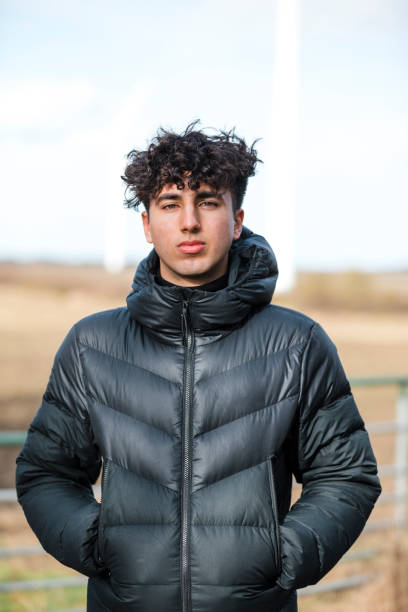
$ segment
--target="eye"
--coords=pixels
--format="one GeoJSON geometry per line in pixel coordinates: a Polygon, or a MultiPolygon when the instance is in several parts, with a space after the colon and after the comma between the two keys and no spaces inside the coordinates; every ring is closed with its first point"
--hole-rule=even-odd
{"type": "Polygon", "coordinates": [[[162,209],[167,210],[171,210],[174,208],[172,207],[177,207],[177,204],[173,203],[169,203],[171,204],[164,205],[162,208],[162,209]]]}
{"type": "Polygon", "coordinates": [[[210,206],[218,207],[218,202],[214,201],[206,200],[208,201],[203,201],[199,204],[206,206],[204,207],[212,207],[210,206]]]}

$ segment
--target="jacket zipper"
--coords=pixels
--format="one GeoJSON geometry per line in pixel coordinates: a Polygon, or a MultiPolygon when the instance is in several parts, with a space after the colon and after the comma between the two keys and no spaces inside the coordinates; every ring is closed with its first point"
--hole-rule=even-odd
{"type": "Polygon", "coordinates": [[[101,489],[101,504],[99,520],[98,531],[98,558],[101,563],[103,561],[102,556],[102,548],[103,542],[102,531],[103,529],[102,524],[103,503],[104,491],[107,483],[110,464],[110,462],[107,458],[104,462],[104,466],[102,478],[101,489]]]}
{"type": "Polygon", "coordinates": [[[181,322],[183,342],[185,350],[184,357],[183,388],[183,461],[182,484],[182,512],[181,541],[181,584],[182,612],[189,612],[191,609],[191,600],[189,569],[190,503],[191,481],[191,425],[190,418],[192,398],[193,359],[194,345],[194,333],[190,325],[188,309],[189,301],[183,301],[182,306],[181,322]]]}
{"type": "Polygon", "coordinates": [[[274,532],[276,545],[275,548],[275,559],[278,575],[280,575],[282,570],[281,551],[280,538],[279,519],[277,503],[275,483],[274,472],[274,462],[276,459],[276,455],[272,455],[268,457],[268,467],[269,483],[271,500],[273,513],[274,523],[274,532]]]}

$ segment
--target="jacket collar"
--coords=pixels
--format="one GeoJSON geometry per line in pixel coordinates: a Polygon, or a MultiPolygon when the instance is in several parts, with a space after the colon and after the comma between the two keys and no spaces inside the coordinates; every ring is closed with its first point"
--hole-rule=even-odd
{"type": "Polygon", "coordinates": [[[132,290],[126,299],[131,318],[144,326],[160,340],[167,342],[181,342],[181,324],[182,302],[188,300],[190,321],[196,335],[201,336],[203,340],[210,341],[228,333],[250,314],[254,308],[264,306],[270,302],[275,288],[278,272],[275,256],[270,246],[262,236],[255,234],[244,226],[240,238],[233,242],[229,254],[229,270],[227,287],[214,292],[210,292],[195,288],[186,288],[178,286],[161,286],[154,280],[159,266],[159,258],[154,248],[140,263],[136,271],[132,285],[132,290]]]}

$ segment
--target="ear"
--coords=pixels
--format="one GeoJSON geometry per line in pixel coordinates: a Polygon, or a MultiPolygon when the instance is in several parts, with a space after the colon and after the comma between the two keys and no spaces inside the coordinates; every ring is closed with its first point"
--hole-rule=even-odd
{"type": "Polygon", "coordinates": [[[148,213],[144,210],[141,214],[144,232],[146,240],[149,243],[153,243],[150,230],[150,225],[148,213]]]}
{"type": "Polygon", "coordinates": [[[234,225],[233,240],[237,240],[240,236],[242,231],[242,227],[244,216],[244,210],[240,208],[234,212],[234,225]]]}

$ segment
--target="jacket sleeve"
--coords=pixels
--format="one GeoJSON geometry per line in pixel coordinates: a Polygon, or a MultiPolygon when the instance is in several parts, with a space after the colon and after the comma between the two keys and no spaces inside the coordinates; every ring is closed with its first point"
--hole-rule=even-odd
{"type": "Polygon", "coordinates": [[[97,479],[101,465],[100,455],[93,439],[86,407],[86,398],[83,373],[74,326],[67,335],[56,355],[48,384],[39,409],[29,428],[25,443],[17,459],[16,482],[18,501],[22,506],[28,522],[42,544],[43,548],[62,563],[92,577],[101,571],[96,554],[96,545],[100,504],[94,498],[91,486],[97,479]]]}
{"type": "Polygon", "coordinates": [[[302,358],[299,401],[299,417],[292,467],[298,482],[302,482],[302,495],[286,515],[280,527],[282,559],[282,572],[277,582],[284,589],[300,588],[317,582],[331,569],[359,536],[381,491],[375,460],[367,433],[352,394],[335,346],[319,324],[314,322],[302,358]]]}

